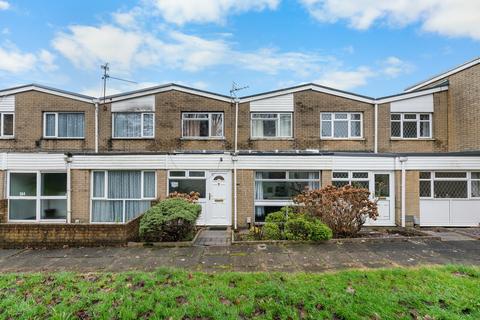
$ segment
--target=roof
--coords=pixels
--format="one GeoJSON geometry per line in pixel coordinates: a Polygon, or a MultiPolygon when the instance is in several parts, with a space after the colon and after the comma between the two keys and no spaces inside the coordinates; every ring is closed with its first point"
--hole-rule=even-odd
{"type": "Polygon", "coordinates": [[[14,94],[22,92],[33,91],[31,90],[47,93],[65,97],[90,103],[93,103],[96,98],[89,96],[76,93],[55,88],[33,83],[29,84],[6,89],[0,90],[0,97],[14,94]]]}
{"type": "Polygon", "coordinates": [[[406,92],[410,92],[415,91],[423,87],[436,82],[451,75],[467,69],[480,63],[480,57],[476,58],[444,72],[436,75],[421,82],[415,84],[409,87],[404,90],[406,92]]]}

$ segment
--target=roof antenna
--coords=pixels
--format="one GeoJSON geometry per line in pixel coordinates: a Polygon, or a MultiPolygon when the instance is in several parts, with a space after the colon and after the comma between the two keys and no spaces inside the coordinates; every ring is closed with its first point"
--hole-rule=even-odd
{"type": "Polygon", "coordinates": [[[233,101],[234,100],[238,100],[237,92],[245,89],[249,88],[249,86],[245,86],[241,87],[235,82],[233,80],[232,85],[232,87],[230,91],[230,95],[233,101]]]}
{"type": "Polygon", "coordinates": [[[107,83],[107,79],[112,79],[130,83],[135,84],[137,84],[137,82],[129,80],[111,76],[109,74],[110,67],[108,62],[103,65],[101,65],[101,69],[103,69],[103,74],[102,78],[103,82],[103,103],[105,103],[106,97],[106,91],[107,83]]]}

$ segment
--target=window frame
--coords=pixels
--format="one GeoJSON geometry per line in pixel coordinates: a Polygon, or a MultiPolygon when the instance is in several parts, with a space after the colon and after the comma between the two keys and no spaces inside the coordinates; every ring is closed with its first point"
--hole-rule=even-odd
{"type": "Polygon", "coordinates": [[[15,113],[13,112],[1,112],[0,115],[0,139],[13,139],[15,136],[15,113]],[[12,135],[5,135],[4,132],[4,116],[6,115],[12,115],[13,117],[13,130],[12,135]]]}
{"type": "Polygon", "coordinates": [[[224,112],[181,112],[181,135],[182,139],[189,140],[221,140],[225,139],[225,116],[224,112]],[[206,119],[208,122],[208,136],[184,136],[184,121],[205,121],[206,119]],[[222,121],[222,136],[212,136],[212,115],[217,115],[221,115],[222,121]],[[209,118],[205,119],[196,119],[194,118],[191,119],[183,117],[187,114],[207,114],[209,118]]]}
{"type": "Polygon", "coordinates": [[[472,196],[471,191],[472,193],[472,182],[476,181],[480,181],[480,178],[472,178],[472,173],[476,172],[480,173],[480,170],[466,171],[456,171],[440,170],[434,171],[420,170],[419,173],[419,198],[427,200],[427,199],[434,200],[473,200],[480,199],[480,196],[476,197],[472,196]],[[451,197],[447,198],[443,198],[435,197],[434,182],[437,181],[467,181],[467,198],[453,198],[451,197]],[[420,196],[420,181],[430,181],[430,196],[420,196]],[[459,177],[448,178],[442,177],[436,177],[436,173],[440,173],[438,172],[445,173],[443,172],[450,173],[464,173],[466,174],[465,178],[459,177]],[[421,178],[420,175],[423,171],[430,174],[430,178],[421,178]]]}
{"type": "Polygon", "coordinates": [[[85,139],[85,128],[86,130],[85,121],[85,112],[79,111],[64,111],[54,112],[46,111],[48,112],[43,112],[43,139],[61,139],[76,140],[80,140],[85,139]],[[84,118],[84,122],[83,135],[82,137],[59,137],[58,134],[58,124],[59,114],[83,114],[84,118]],[[53,136],[47,136],[47,115],[54,115],[55,117],[55,135],[53,136]]]}
{"type": "Polygon", "coordinates": [[[41,206],[42,200],[66,200],[68,203],[68,181],[69,177],[67,172],[59,170],[49,170],[45,171],[39,170],[14,170],[12,171],[8,171],[7,176],[7,199],[8,203],[7,218],[7,222],[22,222],[30,223],[34,222],[41,223],[66,223],[68,219],[68,208],[67,211],[67,215],[65,219],[41,219],[41,206]],[[11,196],[10,193],[11,174],[26,174],[25,173],[36,174],[36,196],[11,196]],[[61,173],[66,174],[67,181],[66,186],[65,196],[43,196],[41,191],[42,187],[42,174],[47,174],[50,173],[61,173]],[[10,200],[36,200],[36,220],[14,219],[10,219],[10,200]]]}
{"type": "Polygon", "coordinates": [[[293,139],[294,135],[294,112],[250,112],[250,138],[253,140],[284,140],[293,139]],[[253,122],[255,120],[267,120],[271,121],[276,120],[276,132],[275,136],[270,137],[264,136],[254,136],[253,127],[254,129],[253,122]],[[290,115],[290,136],[280,136],[280,121],[281,115],[290,115]],[[252,117],[257,114],[270,115],[276,115],[276,118],[272,118],[268,119],[269,118],[262,119],[252,117]]]}
{"type": "Polygon", "coordinates": [[[334,181],[341,181],[348,182],[348,184],[353,186],[353,182],[358,181],[368,181],[369,185],[368,189],[370,192],[372,180],[372,171],[357,171],[359,170],[353,171],[340,170],[338,171],[332,171],[331,180],[332,184],[332,186],[334,181]],[[349,177],[343,178],[334,178],[334,173],[347,173],[349,177]],[[357,178],[353,177],[354,173],[366,173],[368,177],[364,178],[357,178]]]}
{"type": "MultiPolygon", "coordinates": [[[[207,191],[207,171],[205,170],[185,170],[180,169],[176,170],[170,170],[168,171],[167,180],[167,187],[166,189],[167,197],[170,193],[170,179],[177,180],[205,180],[205,188],[207,191]],[[192,172],[203,172],[203,176],[190,176],[191,171],[192,172]],[[171,173],[173,172],[182,172],[186,173],[182,176],[172,176],[171,173]]],[[[205,198],[199,198],[199,200],[203,200],[207,199],[207,196],[208,192],[205,193],[205,198]]]]}
{"type": "Polygon", "coordinates": [[[126,218],[126,201],[153,201],[158,198],[157,191],[157,174],[156,170],[150,169],[138,170],[134,169],[132,170],[92,170],[90,174],[90,223],[95,224],[123,224],[127,223],[126,218]],[[137,199],[113,198],[108,198],[108,176],[110,171],[141,171],[141,177],[140,184],[141,192],[140,190],[141,197],[137,199]],[[103,222],[93,221],[93,200],[116,201],[122,201],[122,221],[118,222],[113,221],[109,222],[103,222]],[[154,197],[144,197],[144,176],[145,172],[154,172],[154,197]],[[94,197],[94,174],[97,172],[104,172],[104,192],[103,197],[94,197]]]}
{"type": "Polygon", "coordinates": [[[364,138],[363,112],[320,112],[320,138],[323,140],[360,140],[364,138]],[[335,137],[334,134],[335,120],[339,120],[347,121],[348,125],[348,133],[347,137],[335,137]],[[351,122],[360,122],[360,136],[352,136],[351,131],[351,122]],[[327,122],[327,121],[331,123],[331,136],[324,136],[322,131],[323,127],[323,121],[327,122]],[[335,119],[336,114],[347,114],[347,119],[335,119]],[[321,116],[328,114],[331,116],[331,120],[323,120],[321,116]],[[352,115],[360,115],[360,120],[352,119],[352,115]]]}
{"type": "Polygon", "coordinates": [[[394,140],[427,140],[433,138],[433,113],[431,112],[422,113],[422,112],[418,113],[404,112],[405,113],[397,112],[391,112],[390,115],[390,138],[394,140]],[[404,126],[404,122],[416,122],[417,137],[404,137],[404,133],[403,130],[404,126]],[[429,122],[429,136],[420,136],[420,128],[422,122],[429,122]],[[400,136],[392,136],[392,122],[396,122],[400,123],[400,136]],[[417,119],[405,119],[405,115],[415,115],[417,119]],[[400,120],[392,120],[392,115],[400,115],[400,120]],[[430,120],[421,120],[421,115],[428,115],[430,120]]]}
{"type": "Polygon", "coordinates": [[[253,194],[254,206],[253,219],[255,224],[262,224],[265,222],[256,221],[256,207],[278,206],[280,210],[280,208],[284,206],[289,206],[293,205],[293,201],[284,199],[285,200],[275,200],[261,199],[257,199],[255,194],[256,186],[257,181],[288,182],[317,182],[319,187],[321,187],[321,174],[322,174],[320,170],[254,170],[253,189],[253,194]],[[285,178],[279,179],[263,179],[265,178],[257,179],[256,176],[257,172],[285,172],[285,178]],[[290,172],[314,172],[318,173],[318,178],[312,179],[294,179],[290,178],[290,172]]]}
{"type": "Polygon", "coordinates": [[[155,126],[155,112],[151,111],[145,112],[141,111],[143,112],[112,112],[111,121],[111,133],[112,139],[125,140],[134,139],[132,140],[139,139],[155,139],[155,132],[156,134],[155,126]],[[140,120],[141,128],[141,135],[138,137],[119,137],[115,136],[115,114],[141,114],[140,120]],[[152,116],[152,134],[153,135],[149,136],[144,135],[144,118],[145,114],[151,114],[152,116]]]}

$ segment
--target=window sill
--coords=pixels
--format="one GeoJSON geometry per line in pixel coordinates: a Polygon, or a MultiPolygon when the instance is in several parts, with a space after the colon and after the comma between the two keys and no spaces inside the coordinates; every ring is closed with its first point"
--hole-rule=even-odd
{"type": "Polygon", "coordinates": [[[183,137],[179,139],[183,141],[224,141],[227,139],[224,137],[215,138],[213,137],[183,137]]]}
{"type": "Polygon", "coordinates": [[[293,141],[296,139],[292,138],[287,138],[277,137],[274,137],[270,138],[250,138],[251,141],[293,141]]]}
{"type": "Polygon", "coordinates": [[[42,140],[85,140],[85,138],[83,137],[70,137],[72,138],[66,137],[42,137],[42,140]]]}
{"type": "Polygon", "coordinates": [[[433,138],[390,138],[391,141],[434,141],[437,139],[433,138]]]}
{"type": "Polygon", "coordinates": [[[15,140],[15,137],[14,136],[11,136],[7,137],[0,137],[0,140],[15,140]]]}
{"type": "Polygon", "coordinates": [[[367,139],[365,138],[320,138],[320,140],[333,141],[364,141],[367,139]]]}
{"type": "Polygon", "coordinates": [[[155,140],[155,137],[112,137],[111,140],[155,140]]]}

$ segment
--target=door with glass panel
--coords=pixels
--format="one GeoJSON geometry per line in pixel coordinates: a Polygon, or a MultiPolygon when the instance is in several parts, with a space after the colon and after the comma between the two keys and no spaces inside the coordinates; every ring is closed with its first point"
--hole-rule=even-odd
{"type": "Polygon", "coordinates": [[[370,190],[373,197],[377,200],[378,216],[375,221],[367,220],[367,224],[372,225],[392,225],[395,223],[394,218],[394,194],[393,185],[392,174],[388,172],[374,172],[371,177],[370,190]]]}
{"type": "Polygon", "coordinates": [[[229,208],[229,180],[229,176],[227,172],[210,172],[208,182],[208,197],[206,219],[206,225],[230,225],[230,218],[231,216],[229,208]]]}

